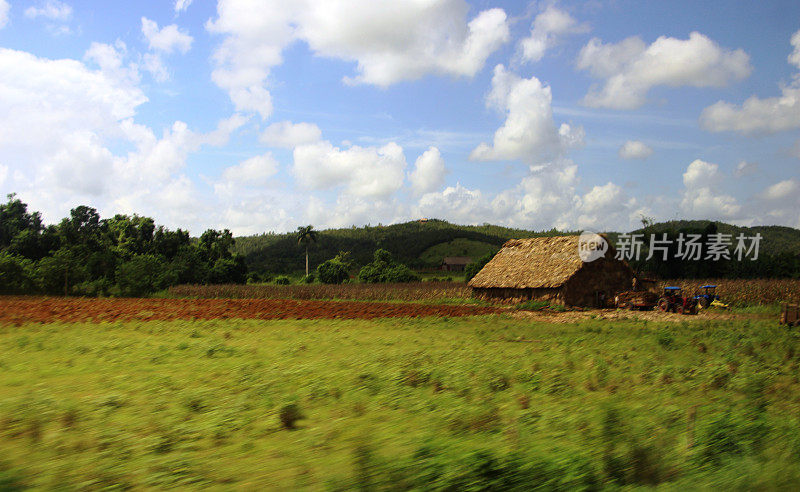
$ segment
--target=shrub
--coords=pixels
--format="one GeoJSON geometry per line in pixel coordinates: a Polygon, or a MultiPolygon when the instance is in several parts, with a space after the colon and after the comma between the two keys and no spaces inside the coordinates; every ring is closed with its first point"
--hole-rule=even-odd
{"type": "Polygon", "coordinates": [[[466,264],[464,272],[465,274],[464,281],[468,282],[493,258],[496,253],[488,253],[476,261],[472,263],[466,264]]]}
{"type": "Polygon", "coordinates": [[[327,284],[340,284],[349,278],[348,269],[346,265],[337,259],[331,259],[317,266],[316,271],[317,276],[322,283],[327,284]]]}
{"type": "Polygon", "coordinates": [[[313,273],[309,273],[311,274],[304,276],[300,279],[300,283],[307,284],[311,284],[315,281],[315,277],[313,273]]]}
{"type": "Polygon", "coordinates": [[[358,277],[361,282],[368,283],[393,283],[412,282],[421,280],[418,276],[406,266],[395,262],[388,251],[381,249],[377,249],[374,254],[374,261],[364,266],[359,272],[358,277]]]}
{"type": "Polygon", "coordinates": [[[216,284],[229,283],[244,284],[247,278],[247,267],[243,256],[239,255],[235,255],[231,258],[221,258],[216,261],[210,271],[210,283],[216,284]]]}
{"type": "Polygon", "coordinates": [[[295,429],[297,420],[304,418],[300,409],[296,403],[289,403],[280,408],[279,414],[279,418],[283,427],[286,429],[295,429]]]}
{"type": "Polygon", "coordinates": [[[271,281],[272,277],[267,273],[250,272],[247,276],[247,283],[249,284],[262,283],[271,281]]]}
{"type": "Polygon", "coordinates": [[[168,286],[176,280],[165,267],[166,265],[162,258],[152,255],[137,255],[130,260],[122,264],[117,268],[116,273],[117,283],[122,295],[135,297],[144,295],[158,290],[168,286]]]}
{"type": "Polygon", "coordinates": [[[275,284],[280,285],[289,285],[290,283],[290,279],[286,276],[279,276],[274,279],[275,284]]]}
{"type": "Polygon", "coordinates": [[[32,262],[22,257],[5,253],[0,253],[0,294],[16,294],[29,292],[33,289],[32,272],[32,262]]]}

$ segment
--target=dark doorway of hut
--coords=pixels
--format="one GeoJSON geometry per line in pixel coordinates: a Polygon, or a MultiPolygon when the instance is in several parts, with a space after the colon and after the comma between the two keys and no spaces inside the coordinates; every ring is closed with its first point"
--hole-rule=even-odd
{"type": "Polygon", "coordinates": [[[593,307],[602,309],[608,307],[608,302],[609,297],[605,291],[598,290],[594,292],[594,305],[593,307]]]}

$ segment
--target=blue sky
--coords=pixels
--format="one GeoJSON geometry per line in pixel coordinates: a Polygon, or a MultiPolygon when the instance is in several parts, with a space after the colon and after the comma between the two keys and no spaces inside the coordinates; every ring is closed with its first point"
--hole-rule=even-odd
{"type": "Polygon", "coordinates": [[[796,1],[754,2],[654,2],[616,1],[561,2],[304,0],[295,2],[238,0],[117,3],[113,2],[0,0],[0,193],[16,193],[52,223],[80,204],[94,205],[103,215],[137,212],[199,235],[205,228],[229,228],[238,234],[291,230],[309,222],[318,228],[395,222],[432,216],[460,223],[494,223],[537,229],[629,230],[645,215],[657,220],[706,218],[742,224],[800,225],[800,5],[796,1]]]}

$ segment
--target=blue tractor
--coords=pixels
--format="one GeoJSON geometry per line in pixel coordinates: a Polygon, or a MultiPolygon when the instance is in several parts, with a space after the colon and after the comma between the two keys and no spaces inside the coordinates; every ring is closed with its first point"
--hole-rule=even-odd
{"type": "Polygon", "coordinates": [[[701,292],[696,292],[694,298],[696,300],[700,307],[705,308],[709,307],[714,301],[718,301],[719,297],[716,293],[716,285],[705,285],[699,288],[703,290],[702,294],[701,292]]]}

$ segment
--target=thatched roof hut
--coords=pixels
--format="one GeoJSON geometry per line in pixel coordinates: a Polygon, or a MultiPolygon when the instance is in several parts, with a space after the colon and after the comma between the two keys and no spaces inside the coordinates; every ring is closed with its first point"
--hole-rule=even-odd
{"type": "Polygon", "coordinates": [[[559,236],[508,240],[496,255],[468,284],[476,295],[483,298],[525,300],[529,299],[544,300],[560,304],[582,306],[602,306],[611,302],[617,292],[630,289],[634,273],[624,261],[614,259],[615,252],[611,245],[605,256],[590,262],[584,262],[579,255],[579,236],[559,236]]]}

